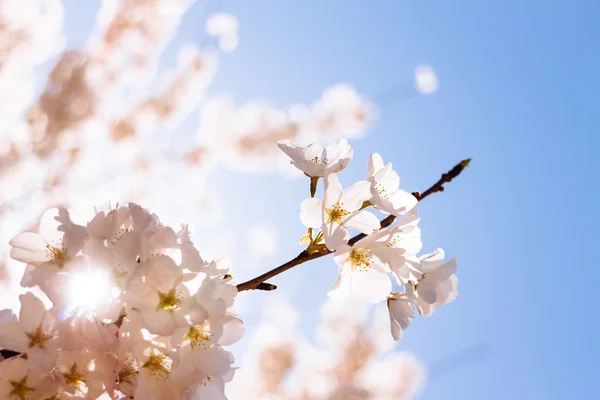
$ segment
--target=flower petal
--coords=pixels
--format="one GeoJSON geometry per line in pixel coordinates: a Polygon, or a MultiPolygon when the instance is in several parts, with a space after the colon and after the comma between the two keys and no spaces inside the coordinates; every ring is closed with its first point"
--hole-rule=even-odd
{"type": "Polygon", "coordinates": [[[365,210],[361,210],[357,212],[350,215],[343,223],[347,228],[355,229],[367,235],[372,233],[380,228],[380,222],[378,218],[373,214],[365,210]]]}
{"type": "Polygon", "coordinates": [[[355,211],[360,209],[364,201],[368,200],[372,197],[370,189],[371,185],[368,181],[360,181],[345,189],[342,194],[339,201],[343,204],[343,208],[349,211],[355,211]]]}
{"type": "Polygon", "coordinates": [[[311,228],[318,228],[322,225],[323,221],[323,215],[322,204],[321,200],[314,198],[310,198],[305,200],[301,203],[301,210],[300,217],[301,221],[306,227],[311,228]]]}
{"type": "Polygon", "coordinates": [[[376,303],[385,299],[389,294],[392,288],[391,281],[387,275],[371,268],[369,268],[365,271],[357,271],[353,273],[352,285],[352,289],[363,298],[373,303],[376,303]]]}

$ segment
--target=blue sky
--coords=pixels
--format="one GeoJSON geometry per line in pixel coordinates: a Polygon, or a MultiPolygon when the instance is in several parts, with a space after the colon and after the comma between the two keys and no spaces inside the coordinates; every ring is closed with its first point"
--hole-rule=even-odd
{"type": "MultiPolygon", "coordinates": [[[[442,246],[448,255],[458,257],[460,298],[428,318],[416,319],[397,348],[411,351],[428,364],[468,347],[483,344],[487,355],[484,361],[440,375],[428,384],[420,399],[594,399],[600,397],[600,390],[592,380],[598,376],[597,297],[594,291],[600,274],[593,252],[598,246],[599,161],[595,153],[599,128],[600,59],[598,50],[600,4],[592,1],[490,1],[460,0],[386,1],[368,2],[356,0],[255,1],[232,0],[196,5],[186,17],[176,43],[192,40],[207,43],[202,31],[205,9],[220,8],[237,16],[241,24],[239,50],[224,57],[213,90],[233,92],[239,102],[261,96],[280,106],[315,100],[326,86],[348,81],[362,93],[382,103],[382,116],[366,138],[355,143],[355,159],[341,178],[347,184],[363,178],[369,153],[377,151],[394,164],[407,191],[424,190],[459,160],[472,156],[472,166],[442,193],[432,195],[420,207],[425,252],[442,246]],[[414,67],[422,62],[434,66],[441,81],[440,91],[431,96],[419,96],[410,90],[414,67]],[[392,100],[381,94],[397,88],[392,100]]],[[[243,229],[263,221],[274,224],[280,233],[280,250],[266,261],[265,269],[285,261],[301,250],[296,243],[303,230],[296,214],[307,192],[306,183],[272,176],[241,176],[221,171],[219,188],[230,229],[243,229]]],[[[292,304],[300,308],[307,333],[336,274],[332,259],[323,259],[298,268],[272,281],[290,293],[292,304]]],[[[81,43],[92,16],[68,19],[68,31],[73,34],[72,44],[81,43]]],[[[261,303],[270,293],[243,293],[261,303]]],[[[171,63],[176,46],[165,55],[165,64],[171,63]]],[[[85,7],[68,0],[72,13],[85,7]]],[[[256,313],[249,312],[247,318],[251,330],[256,313]]]]}

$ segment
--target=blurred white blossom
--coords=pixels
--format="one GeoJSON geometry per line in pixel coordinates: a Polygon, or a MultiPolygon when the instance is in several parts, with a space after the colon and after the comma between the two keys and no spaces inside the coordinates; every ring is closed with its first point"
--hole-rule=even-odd
{"type": "Polygon", "coordinates": [[[415,87],[418,92],[424,94],[431,94],[437,91],[439,84],[438,78],[434,70],[431,66],[425,65],[418,65],[415,70],[415,87]]]}

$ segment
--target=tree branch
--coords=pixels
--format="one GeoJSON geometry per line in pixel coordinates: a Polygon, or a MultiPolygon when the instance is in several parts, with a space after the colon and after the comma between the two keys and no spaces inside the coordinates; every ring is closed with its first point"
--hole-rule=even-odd
{"type": "MultiPolygon", "coordinates": [[[[324,256],[334,252],[324,247],[318,251],[310,254],[305,250],[300,253],[293,259],[255,278],[237,285],[238,291],[255,290],[264,290],[268,291],[275,290],[278,286],[264,282],[294,267],[304,263],[324,256]]],[[[472,159],[465,159],[459,163],[446,173],[442,175],[440,179],[423,193],[415,192],[412,193],[419,202],[433,193],[445,191],[443,185],[450,182],[460,174],[469,164],[472,159]]],[[[396,217],[391,215],[380,221],[380,227],[383,228],[389,226],[395,221],[396,217]]],[[[353,245],[367,236],[361,233],[351,238],[347,244],[353,245]]]]}

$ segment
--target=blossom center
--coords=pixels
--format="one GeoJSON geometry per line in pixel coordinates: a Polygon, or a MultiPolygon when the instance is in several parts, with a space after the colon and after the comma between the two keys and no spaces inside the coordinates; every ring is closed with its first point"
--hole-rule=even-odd
{"type": "Polygon", "coordinates": [[[400,236],[394,236],[386,245],[386,247],[391,248],[396,248],[402,241],[404,239],[400,236]]]}
{"type": "Polygon", "coordinates": [[[9,381],[11,385],[11,390],[8,396],[21,400],[25,400],[29,398],[29,394],[35,391],[35,389],[31,387],[27,386],[27,376],[25,376],[19,381],[9,381]]]}
{"type": "Polygon", "coordinates": [[[161,353],[157,354],[150,355],[149,359],[143,364],[142,368],[146,368],[146,369],[150,370],[151,374],[156,375],[167,376],[170,372],[170,365],[169,360],[166,355],[161,353]]]}
{"type": "Polygon", "coordinates": [[[330,160],[324,159],[322,159],[316,156],[309,160],[323,167],[325,167],[328,165],[329,161],[330,160]]]}
{"type": "Polygon", "coordinates": [[[211,336],[214,336],[206,325],[201,325],[197,326],[191,326],[186,336],[187,339],[189,339],[193,348],[197,348],[201,346],[205,348],[210,345],[210,340],[211,336]]]}
{"type": "Polygon", "coordinates": [[[63,373],[63,375],[67,384],[79,389],[81,388],[81,385],[87,384],[87,380],[85,379],[83,374],[78,370],[76,362],[74,363],[70,369],[68,373],[63,373]]]}
{"type": "Polygon", "coordinates": [[[118,382],[122,383],[123,382],[131,384],[134,384],[133,379],[138,373],[139,372],[136,365],[135,366],[133,362],[126,362],[118,374],[118,382]]]}
{"type": "Polygon", "coordinates": [[[46,254],[48,259],[50,263],[54,264],[61,268],[70,260],[67,253],[67,248],[63,244],[61,240],[55,247],[49,244],[46,245],[46,254]]]}
{"type": "Polygon", "coordinates": [[[344,209],[342,204],[338,202],[334,204],[332,208],[325,208],[325,210],[328,215],[328,222],[334,222],[334,221],[341,225],[342,223],[342,219],[350,214],[350,212],[344,209]]]}
{"type": "Polygon", "coordinates": [[[353,249],[350,254],[348,259],[351,263],[353,271],[365,271],[369,268],[372,261],[371,258],[371,251],[366,249],[353,249]]]}
{"type": "Polygon", "coordinates": [[[126,234],[133,231],[133,229],[131,228],[122,228],[118,230],[118,231],[114,233],[113,238],[113,244],[117,242],[118,240],[122,239],[125,235],[126,234]]]}
{"type": "Polygon", "coordinates": [[[389,194],[384,185],[378,183],[378,184],[375,185],[375,189],[378,193],[380,197],[380,198],[388,200],[387,199],[389,198],[389,194]]]}
{"type": "Polygon", "coordinates": [[[45,343],[49,340],[53,338],[53,335],[46,334],[42,327],[41,323],[33,332],[26,332],[26,334],[29,339],[29,348],[37,347],[44,348],[45,343]]]}
{"type": "Polygon", "coordinates": [[[212,379],[210,375],[207,375],[206,377],[201,380],[201,381],[197,384],[202,385],[206,387],[206,386],[210,385],[212,379]]]}
{"type": "Polygon", "coordinates": [[[157,307],[157,311],[159,310],[174,311],[178,307],[182,300],[177,296],[175,289],[173,288],[167,293],[165,293],[158,291],[159,303],[157,307]]]}

